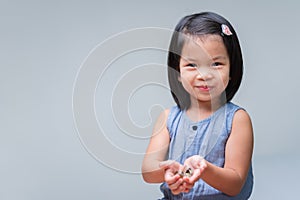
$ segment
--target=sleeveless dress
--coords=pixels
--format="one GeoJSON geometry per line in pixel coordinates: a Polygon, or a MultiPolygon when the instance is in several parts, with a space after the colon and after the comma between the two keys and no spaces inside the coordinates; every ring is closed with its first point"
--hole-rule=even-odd
{"type": "MultiPolygon", "coordinates": [[[[224,167],[225,155],[225,148],[227,140],[230,134],[234,115],[236,111],[242,108],[230,102],[224,105],[211,115],[209,118],[196,122],[191,121],[186,114],[186,110],[182,110],[177,106],[172,107],[169,114],[167,122],[167,128],[170,135],[169,160],[175,160],[182,164],[189,157],[195,155],[199,155],[208,161],[219,167],[224,167]]],[[[166,183],[161,184],[160,189],[164,195],[163,200],[169,199],[180,200],[190,200],[194,199],[209,200],[244,200],[249,198],[252,192],[253,186],[253,181],[252,164],[249,169],[247,179],[240,193],[233,197],[225,194],[207,184],[201,179],[199,179],[189,193],[181,193],[178,195],[173,195],[168,187],[166,183]]]]}

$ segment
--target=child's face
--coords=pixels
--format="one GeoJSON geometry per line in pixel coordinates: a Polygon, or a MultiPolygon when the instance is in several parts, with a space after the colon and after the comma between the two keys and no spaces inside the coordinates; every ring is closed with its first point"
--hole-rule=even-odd
{"type": "Polygon", "coordinates": [[[183,47],[180,62],[180,75],[179,80],[182,84],[186,91],[190,94],[191,102],[194,100],[201,101],[208,101],[215,100],[219,99],[221,95],[225,90],[227,86],[230,79],[229,77],[230,63],[226,48],[222,40],[221,36],[215,35],[206,35],[199,37],[192,37],[187,41],[185,43],[183,47]]]}

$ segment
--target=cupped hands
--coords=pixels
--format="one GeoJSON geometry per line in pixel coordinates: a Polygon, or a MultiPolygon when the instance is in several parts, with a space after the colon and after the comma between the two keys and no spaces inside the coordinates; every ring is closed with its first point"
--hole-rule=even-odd
{"type": "Polygon", "coordinates": [[[165,181],[174,195],[180,194],[181,192],[188,193],[193,187],[195,183],[196,182],[200,179],[207,166],[206,161],[205,159],[198,155],[194,155],[185,160],[184,164],[183,165],[178,162],[173,160],[169,160],[161,162],[159,166],[165,171],[164,178],[165,181]]]}

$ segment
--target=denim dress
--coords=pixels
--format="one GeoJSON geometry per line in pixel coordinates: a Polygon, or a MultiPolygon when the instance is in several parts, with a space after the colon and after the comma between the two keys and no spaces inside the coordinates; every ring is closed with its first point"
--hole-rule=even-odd
{"type": "MultiPolygon", "coordinates": [[[[220,167],[224,167],[225,157],[225,148],[227,140],[230,134],[234,115],[236,111],[242,108],[230,102],[220,108],[209,117],[198,122],[191,121],[186,114],[185,110],[181,111],[179,107],[175,106],[171,108],[167,122],[167,126],[170,136],[169,157],[168,159],[177,161],[182,164],[189,157],[195,155],[199,155],[211,163],[220,167]]],[[[167,184],[163,183],[160,188],[164,196],[162,199],[186,200],[196,199],[211,200],[244,200],[250,197],[253,187],[253,181],[252,164],[249,169],[247,179],[240,193],[233,197],[227,195],[205,183],[202,179],[199,179],[189,193],[181,193],[178,195],[173,195],[167,184]]]]}

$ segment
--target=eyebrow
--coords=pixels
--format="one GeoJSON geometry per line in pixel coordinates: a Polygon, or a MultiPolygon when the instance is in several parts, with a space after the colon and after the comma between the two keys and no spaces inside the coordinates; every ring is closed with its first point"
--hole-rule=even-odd
{"type": "Polygon", "coordinates": [[[193,58],[183,57],[181,57],[181,59],[187,62],[196,62],[197,60],[193,58]]]}
{"type": "MultiPolygon", "coordinates": [[[[181,59],[182,59],[186,62],[197,62],[197,59],[186,57],[181,57],[181,59]]],[[[217,56],[210,59],[212,60],[226,60],[226,56],[219,55],[221,56],[217,56]]]]}
{"type": "Polygon", "coordinates": [[[221,60],[219,59],[223,60],[226,60],[226,56],[215,56],[217,57],[213,57],[212,60],[221,60]]]}

